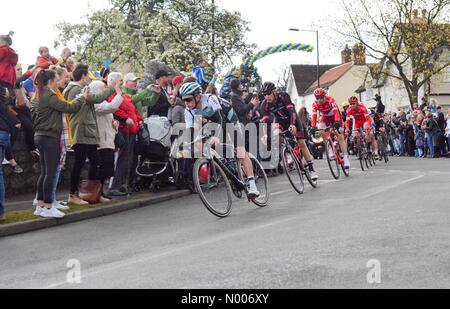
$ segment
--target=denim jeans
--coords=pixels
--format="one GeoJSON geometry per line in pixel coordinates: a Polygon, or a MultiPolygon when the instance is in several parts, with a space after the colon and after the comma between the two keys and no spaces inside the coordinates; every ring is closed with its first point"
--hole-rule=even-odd
{"type": "Polygon", "coordinates": [[[432,134],[427,133],[426,136],[426,142],[428,150],[428,156],[434,156],[434,149],[433,138],[432,134]]]}
{"type": "MultiPolygon", "coordinates": [[[[3,162],[5,155],[6,148],[8,147],[10,140],[10,133],[4,131],[0,131],[0,162],[3,162]]],[[[4,205],[5,203],[5,191],[3,173],[3,168],[1,165],[0,170],[0,214],[3,214],[5,211],[4,205]]]]}
{"type": "Polygon", "coordinates": [[[400,155],[405,155],[406,153],[406,134],[402,133],[399,134],[400,150],[400,155]]]}

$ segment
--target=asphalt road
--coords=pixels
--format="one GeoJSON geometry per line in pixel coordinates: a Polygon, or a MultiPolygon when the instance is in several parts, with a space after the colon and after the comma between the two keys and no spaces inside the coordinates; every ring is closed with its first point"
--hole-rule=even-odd
{"type": "Polygon", "coordinates": [[[271,179],[272,190],[271,207],[259,209],[245,202],[236,201],[231,217],[219,220],[208,213],[196,196],[115,215],[37,232],[0,239],[0,288],[257,288],[450,288],[450,205],[449,198],[450,174],[450,159],[433,160],[401,159],[396,158],[388,165],[380,164],[369,172],[363,172],[353,167],[351,178],[334,181],[324,162],[318,164],[321,177],[320,187],[314,191],[308,187],[303,197],[293,192],[284,176],[271,179]],[[78,259],[81,269],[81,284],[67,284],[68,260],[78,259]],[[367,273],[375,268],[367,268],[370,260],[380,261],[380,284],[368,284],[367,273]]]}

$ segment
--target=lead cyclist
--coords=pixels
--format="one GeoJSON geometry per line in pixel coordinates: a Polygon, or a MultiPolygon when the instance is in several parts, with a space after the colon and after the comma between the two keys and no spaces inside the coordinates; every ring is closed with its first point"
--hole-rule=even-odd
{"type": "MultiPolygon", "coordinates": [[[[222,128],[225,128],[227,123],[232,124],[238,129],[238,138],[244,138],[240,125],[237,121],[231,122],[224,113],[219,99],[214,95],[208,95],[202,94],[202,87],[197,83],[185,83],[180,90],[180,95],[186,106],[185,114],[186,126],[187,129],[194,129],[196,124],[197,116],[201,121],[202,125],[211,122],[217,124],[222,128]]],[[[236,147],[237,156],[242,163],[249,185],[248,192],[248,199],[253,200],[259,197],[260,193],[257,188],[254,174],[253,165],[245,147],[238,144],[236,147]]],[[[216,138],[212,138],[215,139],[213,143],[218,145],[221,141],[216,138]]]]}

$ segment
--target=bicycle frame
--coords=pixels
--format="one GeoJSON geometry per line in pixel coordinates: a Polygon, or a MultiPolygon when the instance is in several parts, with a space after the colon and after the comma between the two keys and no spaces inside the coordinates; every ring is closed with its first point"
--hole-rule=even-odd
{"type": "MultiPolygon", "coordinates": [[[[239,179],[237,175],[230,170],[223,162],[224,159],[221,159],[221,158],[217,152],[213,149],[211,143],[209,142],[205,145],[204,150],[204,155],[206,159],[211,160],[218,164],[235,187],[239,191],[248,193],[248,189],[245,183],[239,179]]],[[[232,145],[227,145],[230,146],[232,145]]]]}
{"type": "MultiPolygon", "coordinates": [[[[295,159],[300,163],[301,163],[303,158],[303,154],[301,150],[300,152],[300,147],[295,139],[296,138],[291,137],[292,133],[289,131],[285,131],[280,134],[283,140],[284,144],[288,149],[291,152],[295,154],[295,159]],[[293,147],[294,143],[297,146],[293,147]]],[[[302,172],[304,172],[304,168],[303,164],[299,164],[299,165],[302,170],[302,172]]]]}
{"type": "Polygon", "coordinates": [[[343,158],[342,158],[340,146],[339,141],[337,137],[337,134],[334,128],[330,127],[325,130],[326,135],[326,139],[330,145],[332,145],[336,158],[337,161],[340,166],[344,164],[343,158]],[[338,147],[336,147],[336,143],[338,143],[338,147]]]}

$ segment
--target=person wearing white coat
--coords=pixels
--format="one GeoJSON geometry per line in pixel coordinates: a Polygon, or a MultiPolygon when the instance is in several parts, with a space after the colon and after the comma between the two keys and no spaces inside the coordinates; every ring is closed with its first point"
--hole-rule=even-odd
{"type": "MultiPolygon", "coordinates": [[[[100,166],[99,171],[99,177],[103,187],[102,194],[102,201],[106,202],[111,200],[107,196],[109,184],[108,180],[114,176],[115,168],[114,160],[115,150],[115,138],[119,124],[114,118],[114,114],[119,108],[123,102],[123,98],[121,94],[121,88],[123,84],[123,79],[121,73],[111,73],[108,77],[108,86],[115,88],[118,94],[111,102],[105,101],[100,104],[95,105],[96,116],[98,125],[100,142],[98,150],[100,166]]],[[[107,86],[101,81],[94,81],[89,86],[91,94],[102,93],[107,86]]]]}

